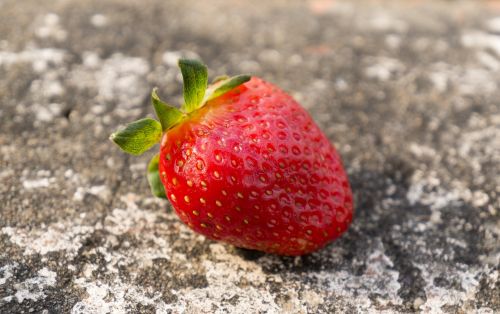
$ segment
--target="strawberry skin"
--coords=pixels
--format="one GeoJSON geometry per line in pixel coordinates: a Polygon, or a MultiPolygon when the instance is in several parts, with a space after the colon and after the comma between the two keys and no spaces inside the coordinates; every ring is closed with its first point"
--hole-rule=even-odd
{"type": "Polygon", "coordinates": [[[320,248],[345,232],[353,218],[353,204],[352,193],[340,158],[333,146],[304,109],[291,97],[275,86],[256,77],[252,77],[249,81],[208,102],[182,122],[171,128],[163,134],[159,159],[159,173],[168,198],[180,219],[195,231],[215,240],[220,240],[239,247],[292,256],[307,254],[320,248]]]}

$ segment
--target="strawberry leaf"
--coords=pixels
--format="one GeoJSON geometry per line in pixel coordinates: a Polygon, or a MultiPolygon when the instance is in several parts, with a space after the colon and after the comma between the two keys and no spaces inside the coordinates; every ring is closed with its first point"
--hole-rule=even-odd
{"type": "Polygon", "coordinates": [[[153,146],[160,141],[162,134],[162,127],[160,122],[150,118],[146,118],[130,123],[123,129],[111,134],[110,139],[124,151],[133,155],[139,155],[150,149],[153,146]]]}
{"type": "Polygon", "coordinates": [[[169,129],[179,122],[182,118],[183,114],[180,110],[174,107],[167,104],[161,100],[157,94],[157,88],[154,88],[152,92],[151,99],[156,115],[160,121],[163,131],[165,131],[169,129]]]}
{"type": "Polygon", "coordinates": [[[212,90],[207,90],[206,98],[205,102],[210,100],[218,97],[226,93],[251,79],[251,76],[247,75],[240,75],[229,78],[223,79],[218,81],[212,90]]]}
{"type": "Polygon", "coordinates": [[[148,165],[147,170],[147,178],[153,195],[157,197],[167,199],[164,186],[163,185],[160,178],[158,164],[159,166],[159,154],[155,154],[151,159],[148,165]]]}
{"type": "Polygon", "coordinates": [[[206,66],[198,60],[184,59],[180,59],[178,63],[182,73],[184,86],[183,88],[184,102],[185,102],[183,108],[187,113],[189,113],[199,108],[202,104],[208,84],[208,71],[206,66]]]}
{"type": "Polygon", "coordinates": [[[229,79],[229,76],[227,75],[222,75],[215,77],[211,82],[211,84],[214,84],[224,80],[229,79]]]}

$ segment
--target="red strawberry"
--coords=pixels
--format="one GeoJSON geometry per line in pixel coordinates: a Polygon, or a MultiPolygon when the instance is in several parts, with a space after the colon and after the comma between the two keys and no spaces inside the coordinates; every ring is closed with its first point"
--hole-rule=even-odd
{"type": "Polygon", "coordinates": [[[144,119],[130,125],[124,130],[114,134],[111,138],[127,152],[140,153],[155,144],[162,134],[160,155],[155,156],[150,164],[150,182],[156,195],[163,195],[163,189],[158,187],[158,161],[160,177],[168,197],[180,219],[195,231],[215,240],[220,240],[241,247],[285,255],[302,255],[317,250],[344,232],[351,222],[353,213],[352,193],[339,156],[332,145],[304,109],[288,95],[275,86],[256,77],[239,76],[217,82],[206,89],[206,67],[197,61],[181,60],[179,64],[185,81],[184,92],[185,99],[184,112],[162,103],[153,90],[153,103],[162,124],[150,119],[144,119]]]}

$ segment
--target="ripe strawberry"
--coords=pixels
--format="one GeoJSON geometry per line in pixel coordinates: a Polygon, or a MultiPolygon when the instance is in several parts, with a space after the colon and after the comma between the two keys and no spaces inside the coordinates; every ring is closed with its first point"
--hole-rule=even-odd
{"type": "Polygon", "coordinates": [[[153,90],[152,101],[161,124],[152,119],[143,119],[112,135],[112,139],[126,151],[135,154],[142,153],[161,139],[160,154],[155,156],[149,166],[149,177],[153,192],[158,196],[167,196],[181,220],[195,231],[215,240],[219,240],[241,247],[285,255],[302,255],[317,250],[344,232],[351,222],[353,213],[352,193],[339,156],[332,145],[304,109],[288,95],[275,86],[256,77],[239,76],[219,81],[207,88],[207,72],[205,66],[194,60],[181,60],[179,64],[184,78],[184,105],[182,111],[161,102],[153,90]]]}

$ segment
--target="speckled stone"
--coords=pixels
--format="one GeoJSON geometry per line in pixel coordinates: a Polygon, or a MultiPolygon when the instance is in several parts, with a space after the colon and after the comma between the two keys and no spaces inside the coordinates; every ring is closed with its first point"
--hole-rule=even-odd
{"type": "Polygon", "coordinates": [[[76,1],[2,0],[0,6],[0,313],[363,313],[367,312],[490,313],[500,312],[500,222],[499,217],[500,201],[500,5],[493,1],[254,1],[182,1],[146,0],[76,1]],[[346,235],[317,253],[295,258],[266,255],[208,241],[181,224],[166,201],[151,198],[144,174],[149,154],[138,158],[126,156],[108,142],[108,135],[120,124],[152,113],[148,92],[157,85],[163,98],[175,103],[181,100],[181,83],[176,61],[180,56],[201,57],[209,66],[211,76],[247,72],[264,78],[289,91],[311,114],[342,154],[355,196],[355,220],[346,235]]]}

